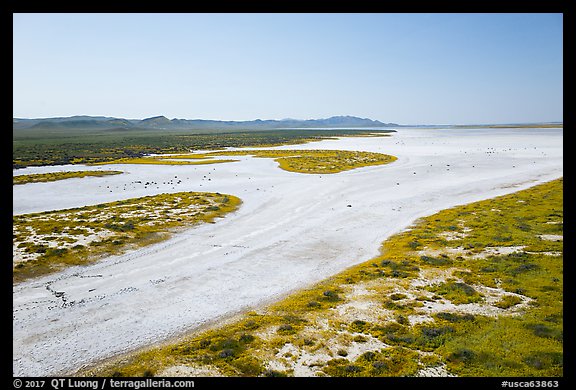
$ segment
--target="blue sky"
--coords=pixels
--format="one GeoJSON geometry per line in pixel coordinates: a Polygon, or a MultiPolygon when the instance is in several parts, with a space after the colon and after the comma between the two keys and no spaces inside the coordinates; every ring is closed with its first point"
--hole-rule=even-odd
{"type": "Polygon", "coordinates": [[[563,15],[557,14],[327,14],[13,14],[13,116],[27,118],[82,115],[99,115],[139,119],[162,114],[169,118],[239,120],[295,118],[299,119],[322,118],[338,115],[351,115],[405,124],[513,123],[563,120],[563,15]]]}

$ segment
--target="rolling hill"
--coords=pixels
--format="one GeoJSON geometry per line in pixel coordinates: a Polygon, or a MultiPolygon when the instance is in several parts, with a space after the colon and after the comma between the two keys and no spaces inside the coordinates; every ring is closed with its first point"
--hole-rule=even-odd
{"type": "Polygon", "coordinates": [[[257,119],[250,121],[227,121],[196,119],[169,119],[164,116],[156,116],[139,120],[98,116],[73,116],[71,117],[39,118],[35,119],[13,118],[13,130],[36,129],[104,129],[131,128],[179,130],[188,129],[271,129],[294,128],[321,128],[380,127],[384,126],[397,127],[396,123],[385,123],[375,120],[350,116],[335,116],[324,119],[316,119],[300,120],[296,119],[266,120],[257,119]]]}

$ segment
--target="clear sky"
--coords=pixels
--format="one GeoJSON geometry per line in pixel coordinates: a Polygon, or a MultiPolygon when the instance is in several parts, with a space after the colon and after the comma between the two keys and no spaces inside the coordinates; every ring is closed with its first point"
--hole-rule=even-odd
{"type": "Polygon", "coordinates": [[[33,118],[80,115],[97,115],[138,119],[159,115],[170,118],[236,120],[296,118],[301,119],[324,118],[337,115],[350,115],[403,124],[519,123],[563,120],[563,14],[557,14],[265,14],[13,14],[13,116],[21,118],[33,118]]]}

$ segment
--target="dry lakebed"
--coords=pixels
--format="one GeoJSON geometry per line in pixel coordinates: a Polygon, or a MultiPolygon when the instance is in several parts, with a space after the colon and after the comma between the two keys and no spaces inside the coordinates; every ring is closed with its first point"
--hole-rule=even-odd
{"type": "MultiPolygon", "coordinates": [[[[551,128],[467,129],[400,128],[389,137],[353,137],[269,148],[265,150],[332,150],[372,152],[395,156],[395,161],[328,174],[291,172],[280,168],[274,158],[255,157],[244,152],[218,155],[235,160],[221,163],[185,165],[126,164],[30,167],[13,171],[14,175],[93,170],[115,170],[123,173],[14,185],[13,190],[13,213],[15,217],[102,204],[163,194],[199,193],[228,194],[242,200],[237,208],[206,223],[196,223],[178,229],[168,239],[106,256],[94,262],[66,267],[44,275],[16,282],[13,286],[13,375],[18,376],[71,375],[96,363],[220,323],[233,317],[265,306],[348,268],[378,256],[383,240],[409,227],[417,219],[448,208],[519,191],[563,176],[563,130],[551,128]]],[[[21,263],[25,245],[15,246],[14,251],[21,263]]],[[[339,308],[344,312],[361,310],[353,306],[339,308]]],[[[350,290],[347,294],[366,295],[364,290],[350,290]]],[[[279,361],[271,368],[284,369],[287,365],[279,361]]],[[[286,345],[281,353],[289,353],[294,345],[286,345]]],[[[431,375],[445,373],[439,366],[431,375]]],[[[557,239],[561,236],[547,236],[542,239],[557,239]]],[[[429,279],[443,276],[430,273],[429,279]]]]}

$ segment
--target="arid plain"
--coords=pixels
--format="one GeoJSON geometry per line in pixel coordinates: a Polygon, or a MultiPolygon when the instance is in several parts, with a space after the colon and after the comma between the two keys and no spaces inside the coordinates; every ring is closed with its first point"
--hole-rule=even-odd
{"type": "Polygon", "coordinates": [[[398,160],[386,165],[360,168],[335,174],[302,174],[281,170],[273,159],[234,156],[239,162],[193,166],[159,165],[61,166],[26,168],[13,172],[19,174],[75,170],[121,170],[124,174],[13,186],[13,211],[15,215],[76,207],[169,192],[207,191],[235,195],[243,201],[239,209],[212,224],[203,224],[178,233],[169,240],[123,254],[109,257],[89,266],[73,267],[60,272],[13,285],[13,373],[19,376],[67,374],[104,359],[171,338],[266,304],[377,255],[382,241],[407,227],[416,219],[446,208],[513,192],[563,176],[563,130],[551,128],[469,129],[399,129],[389,137],[354,137],[273,148],[278,149],[325,149],[379,152],[396,156],[398,160]],[[52,291],[64,293],[57,297],[52,291]]]}

